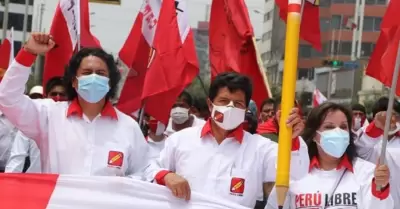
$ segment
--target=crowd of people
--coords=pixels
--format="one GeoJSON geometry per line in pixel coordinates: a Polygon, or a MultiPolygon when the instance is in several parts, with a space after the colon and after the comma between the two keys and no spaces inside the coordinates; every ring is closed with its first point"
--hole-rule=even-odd
{"type": "MultiPolygon", "coordinates": [[[[280,109],[280,99],[267,99],[259,108],[252,100],[252,83],[248,77],[232,72],[218,75],[211,83],[207,100],[196,100],[187,91],[180,94],[171,110],[169,124],[165,126],[145,113],[140,127],[134,118],[119,111],[109,100],[115,98],[120,75],[112,56],[100,49],[82,49],[72,57],[64,76],[51,79],[44,88],[36,86],[25,96],[25,86],[29,78],[30,68],[38,54],[44,54],[55,46],[51,36],[41,33],[32,33],[31,37],[18,54],[0,83],[0,168],[7,173],[51,173],[87,176],[124,176],[167,186],[175,197],[190,200],[191,190],[227,200],[251,208],[278,208],[274,186],[278,148],[280,109]]],[[[384,97],[377,100],[372,109],[372,119],[368,122],[366,108],[359,104],[349,107],[327,101],[304,115],[301,111],[300,105],[296,102],[285,124],[292,129],[292,147],[289,193],[284,208],[357,208],[362,209],[399,208],[400,196],[400,184],[395,176],[400,170],[400,162],[395,158],[400,157],[400,116],[400,103],[395,102],[391,123],[385,164],[378,164],[387,108],[390,101],[384,97]]]]}

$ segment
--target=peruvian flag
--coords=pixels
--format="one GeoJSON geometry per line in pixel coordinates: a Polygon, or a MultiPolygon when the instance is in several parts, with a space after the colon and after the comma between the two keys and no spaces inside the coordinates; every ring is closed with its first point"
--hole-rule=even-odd
{"type": "Polygon", "coordinates": [[[2,44],[0,47],[0,81],[4,74],[8,67],[10,65],[14,58],[14,49],[13,28],[11,28],[11,29],[7,34],[7,35],[6,39],[4,39],[2,44]]]}
{"type": "Polygon", "coordinates": [[[47,53],[44,66],[43,79],[43,86],[45,86],[48,80],[55,76],[63,76],[66,67],[76,48],[80,39],[80,45],[84,47],[100,47],[100,42],[90,33],[89,8],[88,0],[60,0],[53,18],[53,21],[51,26],[50,33],[52,35],[57,47],[47,53]]]}
{"type": "Polygon", "coordinates": [[[243,209],[247,208],[225,200],[219,199],[194,192],[191,193],[191,198],[190,202],[173,197],[170,190],[163,186],[133,179],[117,177],[106,177],[92,176],[88,177],[74,176],[69,176],[50,174],[0,174],[0,196],[1,208],[8,209],[58,209],[62,208],[75,209],[147,209],[161,208],[166,209],[243,209]]]}
{"type": "Polygon", "coordinates": [[[354,18],[352,17],[347,16],[346,18],[345,16],[343,23],[345,28],[348,29],[352,30],[356,28],[357,26],[354,22],[354,18]]]}
{"type": "Polygon", "coordinates": [[[317,107],[323,103],[323,102],[327,101],[327,98],[317,89],[315,89],[313,93],[313,107],[317,107]]]}
{"type": "Polygon", "coordinates": [[[120,110],[128,114],[135,112],[143,105],[145,106],[145,112],[165,124],[168,122],[170,109],[178,96],[193,80],[197,75],[199,70],[192,31],[188,23],[188,19],[186,9],[186,0],[180,0],[176,1],[168,0],[145,0],[141,10],[137,17],[134,25],[129,36],[119,54],[120,59],[130,68],[127,79],[122,90],[118,106],[120,110]]]}

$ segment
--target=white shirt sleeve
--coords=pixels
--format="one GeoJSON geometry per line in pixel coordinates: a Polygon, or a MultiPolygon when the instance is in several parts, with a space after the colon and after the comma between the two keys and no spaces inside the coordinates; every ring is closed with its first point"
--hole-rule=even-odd
{"type": "Polygon", "coordinates": [[[127,172],[127,174],[129,177],[141,180],[143,179],[144,171],[149,162],[149,148],[147,143],[138,124],[135,121],[133,130],[134,134],[134,138],[133,140],[134,142],[131,148],[130,154],[128,158],[129,166],[127,172]]]}
{"type": "MultiPolygon", "coordinates": [[[[383,137],[383,135],[380,136],[376,138],[371,137],[366,133],[364,128],[359,135],[359,136],[355,142],[356,147],[358,156],[363,159],[369,161],[373,163],[376,163],[380,155],[380,147],[382,147],[377,145],[382,141],[383,137]]],[[[372,125],[374,124],[369,124],[372,125]]]]}
{"type": "MultiPolygon", "coordinates": [[[[268,198],[267,203],[265,207],[265,209],[278,209],[277,197],[276,192],[276,188],[274,187],[270,194],[268,198]]],[[[292,208],[294,209],[295,207],[295,205],[293,205],[292,197],[291,193],[290,195],[290,189],[286,197],[285,203],[283,208],[286,209],[292,208]],[[291,203],[292,205],[290,205],[291,203]]]]}
{"type": "Polygon", "coordinates": [[[48,122],[48,111],[47,111],[49,103],[54,103],[55,102],[49,99],[41,100],[33,100],[24,95],[25,87],[31,72],[30,66],[25,66],[19,63],[18,60],[26,62],[27,56],[33,56],[31,55],[27,55],[28,52],[20,51],[19,55],[14,60],[9,67],[0,83],[0,109],[11,123],[28,137],[36,141],[40,148],[40,140],[47,136],[48,128],[47,124],[48,122]]]}
{"type": "Polygon", "coordinates": [[[22,173],[23,171],[24,166],[26,158],[27,157],[29,156],[29,149],[30,145],[29,143],[29,139],[25,138],[19,130],[12,146],[10,157],[5,170],[5,173],[22,173]]]}

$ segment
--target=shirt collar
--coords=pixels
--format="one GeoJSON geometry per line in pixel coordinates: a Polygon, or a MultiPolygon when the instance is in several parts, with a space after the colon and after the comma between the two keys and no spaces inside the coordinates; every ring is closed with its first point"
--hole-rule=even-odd
{"type": "MultiPolygon", "coordinates": [[[[342,168],[345,168],[350,171],[353,172],[353,167],[347,155],[344,155],[341,159],[341,160],[336,168],[336,170],[338,170],[342,168]]],[[[310,162],[309,172],[314,168],[320,168],[319,162],[317,157],[315,155],[310,162]]]]}
{"type": "MultiPolygon", "coordinates": [[[[243,125],[241,124],[240,126],[235,129],[230,133],[228,135],[226,138],[228,138],[232,137],[236,139],[239,143],[242,143],[244,135],[243,125]]],[[[212,133],[212,124],[211,119],[208,119],[202,129],[201,134],[201,138],[203,138],[208,134],[214,135],[212,133]]]]}
{"type": "MultiPolygon", "coordinates": [[[[78,115],[76,116],[82,117],[83,116],[83,112],[81,106],[80,106],[77,98],[75,98],[70,104],[67,111],[67,117],[69,117],[73,115],[78,115]]],[[[113,106],[110,101],[106,101],[105,105],[101,113],[100,113],[102,117],[109,117],[115,120],[118,120],[118,117],[115,109],[113,106]]]]}

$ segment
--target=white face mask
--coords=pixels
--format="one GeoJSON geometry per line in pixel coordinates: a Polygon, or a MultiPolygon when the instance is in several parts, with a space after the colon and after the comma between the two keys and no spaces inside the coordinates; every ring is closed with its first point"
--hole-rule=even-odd
{"type": "Polygon", "coordinates": [[[213,105],[213,109],[211,115],[216,124],[221,128],[228,131],[236,128],[242,123],[243,123],[245,116],[245,110],[243,109],[238,108],[234,107],[233,102],[232,102],[226,106],[219,106],[213,105]]]}
{"type": "Polygon", "coordinates": [[[397,122],[396,124],[396,128],[394,130],[390,130],[388,133],[389,137],[391,135],[393,135],[400,131],[400,123],[397,122]]]}
{"type": "Polygon", "coordinates": [[[180,107],[176,107],[172,109],[171,110],[170,116],[172,120],[175,124],[182,124],[186,122],[189,118],[189,109],[184,108],[180,107]]]}
{"type": "Polygon", "coordinates": [[[361,118],[360,117],[356,117],[354,120],[354,125],[353,129],[355,130],[359,130],[361,127],[361,118]]]}

